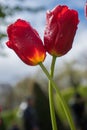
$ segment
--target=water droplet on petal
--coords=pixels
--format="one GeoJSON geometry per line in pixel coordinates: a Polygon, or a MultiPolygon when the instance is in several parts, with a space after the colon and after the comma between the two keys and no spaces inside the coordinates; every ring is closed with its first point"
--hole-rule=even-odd
{"type": "Polygon", "coordinates": [[[63,34],[60,34],[60,38],[64,37],[63,36],[63,34]]]}

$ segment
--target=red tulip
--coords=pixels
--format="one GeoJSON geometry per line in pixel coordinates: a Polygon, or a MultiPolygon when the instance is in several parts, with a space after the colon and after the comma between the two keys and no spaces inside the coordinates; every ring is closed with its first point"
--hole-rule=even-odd
{"type": "Polygon", "coordinates": [[[77,26],[79,22],[78,18],[78,14],[77,11],[73,10],[70,10],[67,6],[63,6],[59,5],[60,6],[56,6],[53,10],[47,12],[46,17],[46,25],[44,35],[44,42],[46,50],[46,51],[52,55],[57,56],[61,56],[67,53],[72,47],[73,40],[77,29],[77,26]]]}
{"type": "Polygon", "coordinates": [[[35,29],[33,29],[29,23],[23,20],[19,19],[17,21],[9,26],[7,30],[8,35],[9,39],[8,43],[7,41],[7,46],[15,51],[16,53],[23,62],[29,65],[36,65],[43,61],[44,61],[46,54],[43,44],[38,34],[35,29]]]}
{"type": "Polygon", "coordinates": [[[87,0],[86,0],[85,7],[85,16],[87,20],[87,0]]]}

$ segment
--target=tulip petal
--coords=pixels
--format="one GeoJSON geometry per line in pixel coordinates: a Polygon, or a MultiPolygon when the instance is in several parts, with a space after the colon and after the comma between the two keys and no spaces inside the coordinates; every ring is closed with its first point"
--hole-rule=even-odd
{"type": "Polygon", "coordinates": [[[37,31],[31,27],[30,23],[29,23],[24,20],[18,19],[17,21],[9,26],[8,27],[7,31],[9,39],[10,40],[6,43],[9,48],[13,49],[23,62],[29,65],[36,65],[43,61],[44,61],[46,54],[43,44],[37,31]]]}
{"type": "Polygon", "coordinates": [[[64,5],[65,6],[58,5],[60,6],[57,6],[52,10],[48,12],[47,11],[46,18],[46,25],[44,33],[44,42],[46,50],[49,54],[56,56],[61,56],[66,54],[72,47],[72,45],[74,38],[77,28],[77,26],[79,22],[78,16],[78,12],[76,10],[72,10],[68,8],[68,7],[64,5]]]}

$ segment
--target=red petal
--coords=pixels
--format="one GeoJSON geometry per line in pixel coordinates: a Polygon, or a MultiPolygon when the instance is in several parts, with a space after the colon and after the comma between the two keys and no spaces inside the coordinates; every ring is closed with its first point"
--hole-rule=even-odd
{"type": "Polygon", "coordinates": [[[84,11],[85,9],[85,16],[87,20],[87,0],[86,1],[85,6],[84,11]]]}
{"type": "Polygon", "coordinates": [[[24,20],[18,19],[15,23],[10,25],[7,30],[8,35],[9,39],[10,40],[6,43],[9,48],[13,49],[16,53],[22,60],[24,62],[29,65],[34,65],[38,64],[38,63],[43,61],[46,55],[46,53],[42,42],[37,31],[34,29],[32,27],[29,23],[24,20]]]}

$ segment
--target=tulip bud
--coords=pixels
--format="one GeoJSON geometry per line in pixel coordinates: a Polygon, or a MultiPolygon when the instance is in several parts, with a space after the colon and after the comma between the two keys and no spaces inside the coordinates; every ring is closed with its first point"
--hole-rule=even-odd
{"type": "Polygon", "coordinates": [[[47,12],[46,17],[46,25],[44,33],[44,42],[46,50],[48,53],[54,56],[61,56],[66,54],[72,47],[73,40],[77,29],[77,26],[79,22],[78,18],[78,14],[77,11],[73,10],[70,10],[67,6],[63,6],[59,5],[60,6],[56,6],[53,10],[47,12]]]}
{"type": "Polygon", "coordinates": [[[29,23],[23,20],[19,19],[17,21],[9,26],[7,30],[8,35],[9,39],[8,43],[7,41],[7,46],[15,51],[16,53],[23,62],[29,65],[33,65],[31,66],[35,65],[39,64],[39,63],[44,61],[46,54],[43,44],[38,34],[35,29],[33,29],[29,23]]]}

